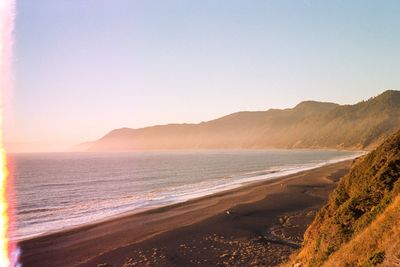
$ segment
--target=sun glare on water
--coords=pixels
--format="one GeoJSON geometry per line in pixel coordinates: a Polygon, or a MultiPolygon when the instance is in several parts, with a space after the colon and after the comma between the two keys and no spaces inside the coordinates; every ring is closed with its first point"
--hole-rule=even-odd
{"type": "Polygon", "coordinates": [[[10,174],[8,168],[6,152],[3,144],[4,130],[3,118],[4,112],[4,93],[12,89],[12,59],[13,37],[13,33],[15,14],[15,0],[0,0],[0,169],[0,250],[0,267],[18,266],[18,264],[15,255],[17,255],[16,251],[9,240],[10,224],[10,219],[11,215],[10,208],[8,204],[9,188],[7,187],[9,184],[10,174]]]}

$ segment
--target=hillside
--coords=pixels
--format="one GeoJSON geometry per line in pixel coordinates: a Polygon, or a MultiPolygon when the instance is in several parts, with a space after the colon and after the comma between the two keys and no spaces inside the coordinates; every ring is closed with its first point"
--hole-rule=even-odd
{"type": "Polygon", "coordinates": [[[334,192],[332,193],[326,206],[322,208],[311,225],[306,232],[303,248],[294,258],[289,266],[317,266],[374,266],[378,265],[387,266],[400,266],[400,152],[400,131],[387,140],[375,150],[363,158],[357,161],[348,175],[342,178],[334,192]]]}
{"type": "Polygon", "coordinates": [[[88,149],[94,151],[111,151],[149,149],[208,149],[229,148],[233,149],[248,148],[324,148],[347,149],[369,149],[375,147],[400,127],[400,91],[387,91],[378,96],[354,105],[342,105],[310,101],[302,102],[292,109],[259,111],[255,112],[239,112],[214,120],[197,124],[173,124],[134,129],[126,128],[114,130],[92,144],[88,149]]]}

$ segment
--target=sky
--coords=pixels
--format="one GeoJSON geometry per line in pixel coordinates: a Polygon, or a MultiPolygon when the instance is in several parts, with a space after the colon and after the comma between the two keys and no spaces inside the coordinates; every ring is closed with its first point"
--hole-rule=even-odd
{"type": "Polygon", "coordinates": [[[242,110],[261,110],[292,107],[302,100],[313,100],[352,104],[379,94],[387,89],[400,89],[400,5],[400,1],[335,0],[331,1],[273,0],[250,1],[224,0],[181,1],[177,0],[17,0],[14,58],[14,87],[6,119],[6,141],[14,151],[61,150],[82,142],[100,138],[112,129],[124,127],[138,128],[156,124],[179,123],[198,123],[242,110]]]}

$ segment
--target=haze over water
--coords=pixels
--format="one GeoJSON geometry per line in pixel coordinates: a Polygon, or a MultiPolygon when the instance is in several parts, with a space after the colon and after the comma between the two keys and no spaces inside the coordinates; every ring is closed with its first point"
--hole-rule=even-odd
{"type": "Polygon", "coordinates": [[[21,239],[92,222],[127,212],[133,212],[184,201],[194,198],[237,187],[249,182],[269,179],[313,168],[344,159],[355,157],[356,152],[334,151],[278,150],[222,150],[214,151],[137,152],[125,153],[60,153],[38,154],[15,154],[15,185],[17,193],[17,228],[14,238],[21,239]]]}

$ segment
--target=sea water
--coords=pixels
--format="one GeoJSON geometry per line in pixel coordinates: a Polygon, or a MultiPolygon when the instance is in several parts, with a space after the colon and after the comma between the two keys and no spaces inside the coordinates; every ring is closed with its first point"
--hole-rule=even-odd
{"type": "Polygon", "coordinates": [[[15,166],[14,175],[16,195],[16,229],[13,238],[19,240],[101,220],[129,212],[134,212],[185,201],[261,180],[274,179],[290,174],[319,167],[331,163],[356,157],[360,153],[340,151],[290,150],[214,150],[212,151],[181,151],[113,153],[73,153],[17,154],[12,156],[15,166]]]}

